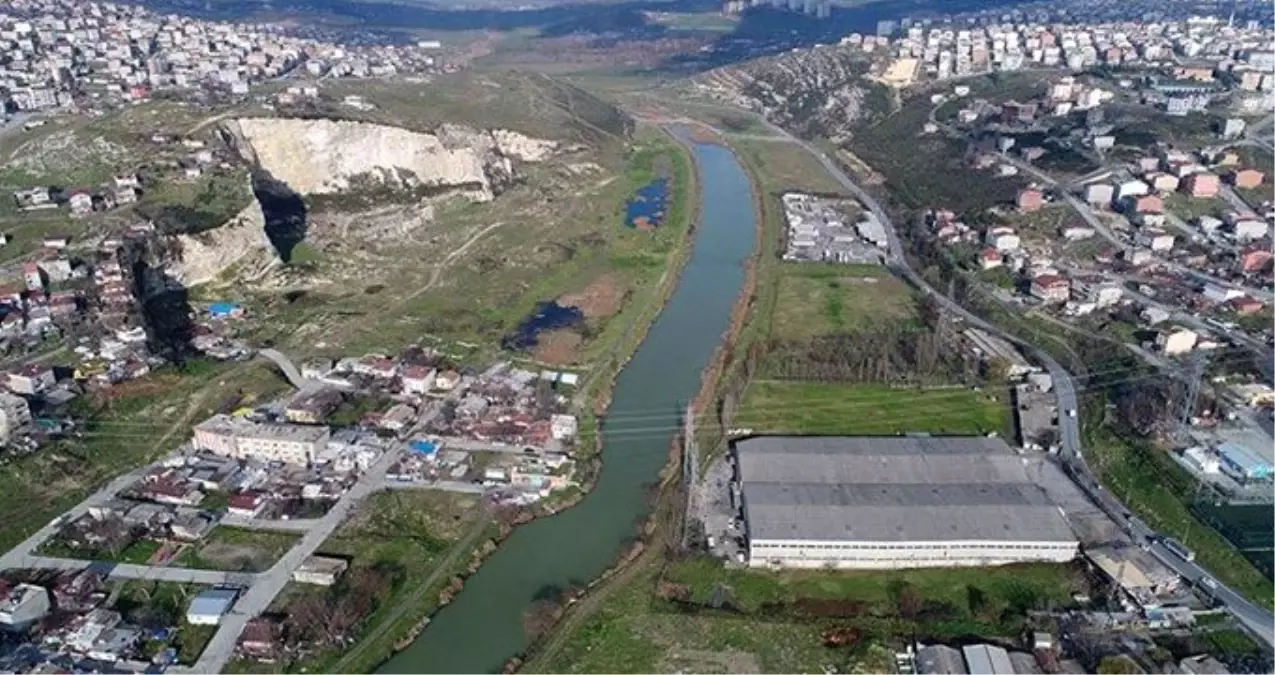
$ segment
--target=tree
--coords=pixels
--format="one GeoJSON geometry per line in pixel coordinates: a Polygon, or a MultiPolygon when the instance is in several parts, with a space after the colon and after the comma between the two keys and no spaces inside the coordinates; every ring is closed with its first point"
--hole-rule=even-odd
{"type": "Polygon", "coordinates": [[[1103,657],[1098,666],[1097,671],[1098,675],[1134,675],[1142,672],[1133,661],[1125,656],[1119,655],[1103,657]]]}
{"type": "Polygon", "coordinates": [[[900,616],[914,622],[921,614],[924,607],[924,600],[919,591],[912,584],[902,581],[895,590],[897,609],[900,616]]]}

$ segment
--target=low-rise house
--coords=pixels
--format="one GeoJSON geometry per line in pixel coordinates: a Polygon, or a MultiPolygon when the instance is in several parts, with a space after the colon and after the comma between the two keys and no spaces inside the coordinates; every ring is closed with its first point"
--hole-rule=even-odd
{"type": "Polygon", "coordinates": [[[1232,231],[1235,239],[1242,242],[1249,242],[1261,239],[1267,236],[1269,232],[1269,226],[1262,220],[1255,218],[1241,218],[1235,220],[1232,225],[1232,231]]]}
{"type": "Polygon", "coordinates": [[[1254,298],[1246,297],[1236,298],[1230,302],[1231,307],[1238,313],[1242,315],[1251,315],[1259,313],[1264,309],[1264,304],[1254,298]]]}
{"type": "Polygon", "coordinates": [[[290,422],[301,424],[322,424],[328,416],[338,409],[344,401],[344,396],[339,392],[333,389],[324,388],[313,392],[296,396],[285,408],[285,418],[290,422]]]}
{"type": "Polygon", "coordinates": [[[1154,190],[1158,192],[1170,193],[1175,191],[1179,188],[1180,180],[1178,177],[1168,173],[1151,173],[1145,178],[1154,190]]]}
{"type": "Polygon", "coordinates": [[[1037,189],[1030,188],[1019,191],[1017,195],[1016,200],[1016,204],[1019,210],[1025,213],[1028,213],[1040,210],[1043,206],[1044,202],[1044,193],[1037,189]]]}
{"type": "Polygon", "coordinates": [[[1188,353],[1195,347],[1199,339],[1199,335],[1193,331],[1186,329],[1180,328],[1162,332],[1156,337],[1156,345],[1163,354],[1170,356],[1188,353]]]}
{"type": "Polygon", "coordinates": [[[45,280],[43,272],[35,262],[29,262],[23,264],[23,279],[27,291],[42,291],[45,286],[45,280]]]}
{"type": "Polygon", "coordinates": [[[1252,273],[1261,271],[1271,266],[1273,260],[1275,260],[1275,256],[1268,247],[1254,246],[1244,250],[1238,257],[1238,261],[1240,270],[1245,273],[1252,273]]]}
{"type": "Polygon", "coordinates": [[[257,617],[248,622],[240,635],[238,645],[240,652],[246,657],[257,661],[272,662],[279,650],[282,633],[282,626],[277,622],[264,617],[257,617]]]}
{"type": "Polygon", "coordinates": [[[578,433],[578,422],[576,417],[572,415],[560,414],[551,415],[550,422],[551,434],[553,439],[561,441],[567,441],[574,440],[578,433]]]}
{"type": "Polygon", "coordinates": [[[88,191],[82,190],[73,190],[68,197],[68,203],[71,213],[75,215],[84,215],[90,213],[93,209],[93,197],[88,191]]]}
{"type": "Polygon", "coordinates": [[[382,356],[369,355],[357,361],[354,365],[352,369],[355,373],[382,379],[391,379],[396,375],[396,371],[393,361],[382,356]]]}
{"type": "Polygon", "coordinates": [[[1146,195],[1150,193],[1150,187],[1144,182],[1140,180],[1132,180],[1121,184],[1117,187],[1115,198],[1118,200],[1124,200],[1130,197],[1134,197],[1146,195]]]}
{"type": "Polygon", "coordinates": [[[1092,206],[1107,206],[1113,201],[1115,194],[1115,187],[1106,183],[1096,183],[1087,186],[1085,192],[1085,201],[1092,206]]]}
{"type": "Polygon", "coordinates": [[[325,586],[333,586],[349,567],[348,561],[338,558],[315,555],[310,557],[293,573],[292,578],[295,582],[325,586]]]}
{"type": "Polygon", "coordinates": [[[63,257],[59,256],[37,261],[35,264],[44,275],[47,280],[56,283],[60,283],[72,278],[73,274],[73,270],[70,261],[63,257]]]}
{"type": "Polygon", "coordinates": [[[168,477],[161,477],[147,483],[141,488],[140,492],[144,497],[157,503],[182,506],[194,506],[199,504],[205,496],[203,492],[193,484],[184,482],[168,477]]]}
{"type": "Polygon", "coordinates": [[[192,600],[186,613],[186,621],[192,625],[218,625],[223,617],[230,612],[231,608],[238,597],[238,590],[226,588],[214,588],[201,593],[192,600]]]}
{"type": "Polygon", "coordinates": [[[990,246],[1002,253],[1012,252],[1018,250],[1021,246],[1021,239],[1017,233],[1011,228],[1007,227],[995,227],[989,229],[985,236],[985,242],[990,246]]]}
{"type": "Polygon", "coordinates": [[[143,636],[141,629],[129,626],[118,626],[102,632],[85,653],[88,658],[107,663],[115,663],[131,652],[142,642],[143,636]]]}
{"type": "Polygon", "coordinates": [[[21,583],[16,584],[4,579],[0,579],[0,630],[11,632],[24,632],[34,625],[51,611],[52,606],[48,589],[31,584],[21,583]]]}
{"type": "Polygon", "coordinates": [[[62,574],[54,583],[52,589],[55,605],[60,611],[76,613],[87,613],[102,603],[108,595],[104,578],[101,574],[86,569],[62,574]]]}
{"type": "Polygon", "coordinates": [[[77,626],[65,636],[63,642],[69,649],[82,653],[87,653],[104,633],[117,627],[122,621],[122,617],[118,612],[101,608],[97,608],[80,618],[77,626]]]}
{"type": "Polygon", "coordinates": [[[1120,302],[1123,296],[1123,289],[1118,281],[1094,275],[1081,275],[1072,279],[1071,289],[1074,296],[1083,301],[1092,303],[1099,309],[1112,306],[1120,302]]]}
{"type": "Polygon", "coordinates": [[[116,205],[121,206],[137,202],[137,190],[132,187],[114,187],[110,193],[116,205]]]}
{"type": "Polygon", "coordinates": [[[56,206],[53,201],[49,187],[35,187],[30,189],[14,191],[14,195],[15,201],[20,209],[32,209],[47,208],[56,206]]]}
{"type": "Polygon", "coordinates": [[[1254,188],[1260,186],[1264,180],[1264,173],[1255,169],[1241,169],[1243,170],[1234,171],[1227,174],[1227,180],[1231,185],[1241,188],[1254,188]]]}
{"type": "Polygon", "coordinates": [[[411,406],[404,404],[396,404],[382,415],[379,424],[380,427],[389,431],[396,432],[403,431],[413,424],[417,418],[416,410],[411,406]]]}
{"type": "Polygon", "coordinates": [[[7,443],[16,432],[29,426],[32,422],[32,417],[27,399],[7,392],[0,391],[0,444],[7,443]]]}
{"type": "Polygon", "coordinates": [[[433,384],[434,388],[441,392],[448,392],[453,390],[461,383],[461,375],[457,372],[453,370],[447,370],[437,375],[433,384]]]}
{"type": "Polygon", "coordinates": [[[1066,302],[1070,295],[1070,283],[1067,278],[1053,274],[1043,274],[1031,279],[1030,294],[1044,302],[1066,302]]]}
{"type": "Polygon", "coordinates": [[[169,525],[169,530],[174,538],[186,541],[199,541],[209,534],[216,525],[216,521],[207,514],[193,510],[182,510],[172,521],[169,525]]]}
{"type": "Polygon", "coordinates": [[[234,494],[228,500],[227,510],[230,514],[246,518],[256,518],[263,510],[269,501],[263,493],[253,491],[234,494]]]}
{"type": "Polygon", "coordinates": [[[988,247],[981,252],[979,258],[981,269],[987,270],[1003,266],[1003,255],[993,247],[988,247]]]}
{"type": "Polygon", "coordinates": [[[41,394],[52,388],[56,381],[53,369],[49,366],[41,363],[31,363],[23,366],[16,371],[9,372],[7,384],[8,388],[15,393],[31,396],[41,394]]]}
{"type": "Polygon", "coordinates": [[[1147,227],[1139,230],[1135,237],[1135,242],[1139,245],[1147,248],[1154,252],[1164,252],[1172,249],[1176,240],[1175,236],[1163,230],[1156,228],[1147,227]]]}
{"type": "Polygon", "coordinates": [[[413,365],[404,368],[400,376],[402,393],[412,395],[426,395],[434,385],[434,375],[435,371],[427,367],[418,365],[413,365]]]}
{"type": "Polygon", "coordinates": [[[1220,181],[1217,175],[1207,172],[1199,172],[1188,175],[1182,182],[1182,190],[1194,198],[1211,198],[1216,197],[1220,189],[1220,181]]]}
{"type": "Polygon", "coordinates": [[[1136,213],[1162,213],[1164,210],[1163,200],[1158,196],[1154,195],[1144,195],[1130,200],[1130,206],[1132,211],[1136,213]]]}

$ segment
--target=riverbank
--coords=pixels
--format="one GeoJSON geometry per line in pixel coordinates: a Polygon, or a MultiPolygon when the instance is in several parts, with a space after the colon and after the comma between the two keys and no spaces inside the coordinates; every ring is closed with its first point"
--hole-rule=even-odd
{"type": "Polygon", "coordinates": [[[384,667],[383,672],[478,672],[499,669],[511,655],[527,652],[532,637],[551,625],[559,605],[568,604],[585,587],[617,566],[616,561],[640,556],[653,533],[676,530],[664,525],[665,519],[678,514],[677,509],[657,508],[652,516],[652,496],[667,495],[681,474],[670,463],[670,448],[688,403],[701,395],[704,379],[720,369],[720,338],[736,321],[748,261],[754,253],[754,238],[740,231],[755,232],[754,203],[737,198],[752,188],[734,156],[720,146],[692,144],[701,186],[695,244],[676,289],[626,367],[618,375],[605,419],[603,461],[595,489],[581,497],[580,503],[552,518],[540,519],[518,528],[478,571],[451,605],[441,610],[419,640],[384,667]]]}
{"type": "MultiPolygon", "coordinates": [[[[548,672],[545,668],[575,629],[609,598],[645,572],[660,565],[672,548],[680,545],[680,534],[686,509],[686,495],[680,469],[687,447],[685,435],[681,433],[673,442],[653,509],[643,528],[644,535],[619,561],[558,609],[553,618],[553,627],[524,653],[506,663],[504,672],[548,672]]],[[[731,312],[730,322],[712,359],[701,375],[701,386],[688,408],[696,421],[705,418],[709,406],[717,399],[721,376],[732,363],[732,356],[745,321],[755,307],[759,274],[769,249],[762,243],[768,233],[764,218],[765,201],[760,183],[751,167],[718,131],[706,126],[694,127],[699,131],[691,137],[694,142],[720,145],[732,153],[749,178],[754,207],[756,245],[745,266],[745,280],[731,312]]],[[[700,461],[701,454],[692,461],[700,461]]]]}
{"type": "MultiPolygon", "coordinates": [[[[681,271],[691,256],[699,218],[698,170],[688,148],[671,134],[663,130],[677,149],[679,163],[684,169],[674,168],[674,190],[665,227],[678,229],[677,244],[668,257],[665,270],[646,298],[639,300],[641,308],[609,350],[601,368],[577,397],[577,404],[590,416],[604,415],[609,406],[616,379],[637,350],[677,286],[681,271]]],[[[374,659],[340,660],[333,669],[338,672],[367,672],[380,669],[413,644],[428,628],[435,616],[449,605],[463,590],[467,582],[513,533],[514,529],[538,519],[556,515],[577,505],[595,488],[601,472],[601,448],[606,436],[598,431],[595,417],[582,420],[581,444],[588,443],[594,450],[580,456],[578,469],[579,485],[520,512],[501,524],[498,534],[476,544],[466,563],[449,571],[446,580],[425,591],[425,597],[437,596],[437,600],[413,614],[411,627],[384,631],[398,636],[393,645],[374,659]]]]}

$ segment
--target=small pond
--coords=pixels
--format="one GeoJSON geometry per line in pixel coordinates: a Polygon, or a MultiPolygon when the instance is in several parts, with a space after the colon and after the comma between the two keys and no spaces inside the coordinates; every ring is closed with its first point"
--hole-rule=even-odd
{"type": "Polygon", "coordinates": [[[585,319],[583,312],[576,307],[559,305],[556,301],[538,303],[533,313],[523,320],[514,333],[502,339],[502,347],[509,350],[526,350],[536,346],[542,332],[575,326],[583,323],[585,319]]]}
{"type": "Polygon", "coordinates": [[[663,225],[666,215],[671,184],[668,178],[658,178],[638,189],[635,194],[626,204],[625,223],[627,227],[645,230],[651,230],[663,225]]]}

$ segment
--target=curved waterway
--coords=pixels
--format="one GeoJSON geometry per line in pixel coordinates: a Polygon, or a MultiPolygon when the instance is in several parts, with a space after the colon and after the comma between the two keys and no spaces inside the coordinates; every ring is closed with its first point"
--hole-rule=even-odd
{"type": "Polygon", "coordinates": [[[559,514],[519,526],[469,580],[453,602],[442,609],[415,642],[380,668],[382,673],[497,673],[509,658],[525,651],[524,612],[533,601],[570,586],[590,583],[615,562],[649,512],[648,492],[667,460],[681,410],[698,392],[702,375],[729,325],[732,309],[744,285],[746,263],[754,249],[757,227],[750,182],[733,154],[724,147],[693,142],[687,128],[673,130],[692,150],[698,167],[700,208],[693,252],[680,277],[679,285],[634,356],[618,377],[604,428],[603,466],[595,489],[579,504],[559,514]]]}

